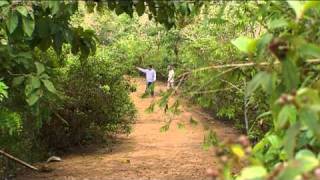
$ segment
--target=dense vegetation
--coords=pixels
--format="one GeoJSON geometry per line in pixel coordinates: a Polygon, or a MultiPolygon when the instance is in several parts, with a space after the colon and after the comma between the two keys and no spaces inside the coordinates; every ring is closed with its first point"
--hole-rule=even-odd
{"type": "Polygon", "coordinates": [[[296,179],[310,179],[319,177],[319,127],[319,64],[320,52],[320,3],[316,1],[274,1],[222,2],[206,3],[202,2],[138,1],[120,1],[90,2],[85,3],[52,1],[34,2],[14,2],[0,1],[1,18],[0,35],[0,78],[0,144],[2,148],[25,159],[35,160],[44,157],[36,157],[32,151],[42,152],[55,151],[92,141],[107,134],[129,132],[134,118],[134,108],[128,96],[132,88],[122,75],[135,75],[134,66],[154,65],[162,79],[166,79],[167,67],[170,63],[175,66],[179,88],[179,96],[186,97],[207,109],[218,118],[231,123],[247,134],[249,139],[242,137],[234,144],[221,144],[217,153],[221,158],[221,167],[210,171],[210,175],[224,179],[296,179]],[[233,174],[231,169],[239,164],[248,166],[239,173],[233,174]]]}
{"type": "MultiPolygon", "coordinates": [[[[89,143],[108,143],[109,137],[119,133],[129,133],[135,116],[135,108],[129,98],[129,94],[132,89],[124,77],[124,73],[120,68],[120,63],[112,61],[105,56],[103,47],[97,46],[98,41],[94,31],[80,27],[78,9],[84,5],[73,2],[45,1],[41,3],[33,2],[14,2],[1,1],[1,39],[0,58],[1,62],[0,73],[1,78],[0,141],[0,148],[29,162],[43,160],[50,156],[64,152],[73,147],[85,145],[89,143]]],[[[4,167],[8,170],[15,169],[9,164],[4,167]]]]}

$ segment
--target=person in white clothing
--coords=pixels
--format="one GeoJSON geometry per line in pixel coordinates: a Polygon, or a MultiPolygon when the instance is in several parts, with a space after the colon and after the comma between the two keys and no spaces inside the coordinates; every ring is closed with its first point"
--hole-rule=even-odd
{"type": "Polygon", "coordinates": [[[175,87],[174,86],[174,70],[172,65],[169,66],[168,76],[167,85],[168,89],[175,87]]]}
{"type": "Polygon", "coordinates": [[[154,96],[154,84],[156,80],[156,71],[154,70],[152,65],[150,65],[148,69],[144,69],[139,67],[137,67],[137,69],[145,74],[146,80],[146,92],[147,94],[150,89],[150,91],[151,95],[154,96]]]}

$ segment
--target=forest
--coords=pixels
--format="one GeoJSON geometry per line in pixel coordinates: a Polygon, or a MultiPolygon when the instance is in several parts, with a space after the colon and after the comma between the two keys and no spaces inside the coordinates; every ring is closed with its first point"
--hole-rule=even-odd
{"type": "MultiPolygon", "coordinates": [[[[0,180],[23,179],[62,179],[69,171],[64,169],[55,174],[39,175],[44,172],[32,172],[7,156],[8,154],[46,171],[50,166],[43,163],[50,157],[61,156],[64,160],[53,165],[70,168],[75,179],[176,179],[253,180],[320,180],[320,1],[277,1],[257,0],[253,1],[153,0],[116,0],[56,1],[0,0],[0,180]],[[142,149],[141,143],[148,144],[147,137],[154,137],[150,142],[158,150],[147,155],[156,167],[172,158],[181,164],[164,170],[164,176],[146,165],[146,172],[137,167],[141,174],[111,168],[110,172],[118,171],[123,173],[110,175],[100,174],[104,169],[80,176],[75,174],[90,170],[72,167],[71,162],[78,150],[87,147],[115,147],[115,152],[130,154],[142,149]],[[154,87],[156,94],[154,98],[144,94],[145,84],[143,77],[135,67],[145,68],[151,65],[157,72],[157,82],[154,87]],[[170,152],[175,150],[187,156],[173,155],[165,159],[160,148],[170,142],[170,152]],[[168,77],[168,66],[174,68],[175,76],[174,88],[167,89],[165,84],[168,77]],[[170,174],[174,168],[183,168],[184,163],[190,165],[190,169],[170,174]],[[139,144],[132,150],[130,137],[139,144]],[[158,119],[164,120],[155,125],[145,124],[158,119]],[[201,123],[213,124],[208,128],[199,128],[201,123]],[[163,157],[165,161],[155,161],[159,157],[163,157]],[[159,147],[155,142],[159,137],[159,147]],[[178,133],[174,134],[176,124],[178,133]],[[185,146],[182,150],[178,145],[185,146]]],[[[109,158],[107,162],[114,162],[118,153],[112,152],[93,156],[98,159],[109,158]]],[[[127,158],[119,167],[133,166],[136,159],[127,158]]],[[[99,163],[93,159],[81,162],[99,163]]],[[[146,163],[139,159],[140,164],[146,163]]]]}

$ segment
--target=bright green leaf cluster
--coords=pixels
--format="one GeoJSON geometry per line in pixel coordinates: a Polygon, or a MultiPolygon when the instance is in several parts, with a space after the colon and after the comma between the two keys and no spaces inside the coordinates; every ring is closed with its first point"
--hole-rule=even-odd
{"type": "Polygon", "coordinates": [[[8,96],[8,92],[7,91],[8,87],[4,82],[0,81],[0,102],[5,98],[9,97],[8,96]]]}

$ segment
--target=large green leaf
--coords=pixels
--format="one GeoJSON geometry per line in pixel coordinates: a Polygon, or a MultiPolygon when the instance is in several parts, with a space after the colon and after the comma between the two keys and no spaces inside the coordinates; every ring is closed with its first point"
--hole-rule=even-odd
{"type": "Polygon", "coordinates": [[[58,12],[60,8],[60,3],[62,2],[58,1],[48,1],[48,5],[51,10],[53,15],[54,15],[58,12]]]}
{"type": "Polygon", "coordinates": [[[257,42],[257,50],[259,53],[260,56],[263,52],[267,52],[265,50],[268,45],[272,40],[273,39],[273,35],[269,33],[265,33],[267,34],[262,35],[258,41],[257,42]]]}
{"type": "Polygon", "coordinates": [[[288,21],[282,18],[278,19],[275,19],[268,22],[268,25],[269,29],[273,29],[282,28],[288,27],[289,25],[288,21]]]}
{"type": "Polygon", "coordinates": [[[259,86],[262,86],[265,91],[270,89],[270,87],[268,86],[272,85],[272,82],[269,81],[272,81],[271,75],[266,72],[262,72],[264,71],[260,72],[256,75],[254,77],[248,84],[246,88],[246,96],[250,96],[259,86]]]}
{"type": "Polygon", "coordinates": [[[36,89],[40,87],[41,85],[40,79],[38,77],[32,76],[31,79],[31,83],[33,88],[36,89]]]}
{"type": "Polygon", "coordinates": [[[254,145],[254,147],[252,151],[253,153],[257,153],[261,151],[263,151],[263,150],[266,146],[268,144],[268,140],[266,136],[265,138],[261,139],[258,143],[254,145]]]}
{"type": "Polygon", "coordinates": [[[298,88],[299,82],[300,81],[299,76],[299,72],[295,63],[289,59],[284,59],[286,60],[282,61],[282,69],[284,84],[286,86],[286,90],[289,91],[291,91],[298,88]]]}
{"type": "Polygon", "coordinates": [[[17,76],[19,77],[15,77],[12,82],[12,86],[15,87],[20,86],[18,85],[22,84],[25,79],[25,77],[23,76],[17,76]]]}
{"type": "Polygon", "coordinates": [[[43,64],[38,62],[35,62],[36,67],[37,71],[37,72],[38,75],[42,74],[45,70],[45,68],[43,64]]]}
{"type": "Polygon", "coordinates": [[[301,174],[299,161],[292,160],[294,161],[290,161],[288,165],[281,171],[275,179],[278,180],[295,180],[297,176],[301,174]]]}
{"type": "Polygon", "coordinates": [[[32,36],[33,30],[34,32],[35,24],[34,20],[31,20],[33,19],[27,17],[23,17],[23,29],[25,33],[29,36],[32,36]]]}
{"type": "Polygon", "coordinates": [[[250,38],[241,36],[236,39],[231,41],[234,46],[235,46],[241,51],[245,53],[253,53],[255,52],[257,47],[256,48],[257,44],[257,40],[250,38]]]}
{"type": "Polygon", "coordinates": [[[288,158],[293,158],[294,151],[296,146],[296,138],[300,130],[300,125],[301,124],[297,123],[293,125],[286,131],[286,134],[283,142],[284,148],[288,156],[288,158]]]}
{"type": "Polygon", "coordinates": [[[320,1],[299,1],[287,0],[287,2],[295,12],[297,19],[299,19],[304,15],[305,11],[309,10],[310,9],[315,7],[319,7],[320,5],[320,1]]]}
{"type": "Polygon", "coordinates": [[[307,150],[300,150],[296,155],[294,160],[289,161],[287,166],[285,166],[285,169],[280,172],[280,174],[274,179],[281,180],[297,179],[301,174],[311,171],[319,165],[319,161],[316,157],[311,151],[307,150]]]}
{"type": "MultiPolygon", "coordinates": [[[[25,90],[24,91],[26,96],[29,96],[32,92],[34,89],[33,90],[32,85],[33,84],[29,83],[27,85],[26,83],[25,90]]],[[[27,82],[29,82],[28,80],[27,82]]]]}
{"type": "Polygon", "coordinates": [[[316,58],[320,58],[320,47],[318,45],[310,43],[306,43],[302,45],[299,49],[300,54],[304,57],[309,57],[316,58]]]}
{"type": "Polygon", "coordinates": [[[44,85],[47,89],[49,91],[53,93],[56,93],[56,90],[52,82],[48,80],[44,79],[42,79],[42,81],[44,85]]]}
{"type": "Polygon", "coordinates": [[[30,76],[32,77],[29,77],[25,88],[25,95],[28,96],[37,89],[41,86],[41,83],[39,78],[34,76],[30,76]]]}
{"type": "Polygon", "coordinates": [[[279,149],[282,145],[281,140],[283,140],[278,137],[279,136],[274,135],[270,135],[265,138],[268,140],[272,147],[273,148],[279,149]]]}
{"type": "Polygon", "coordinates": [[[297,113],[296,108],[292,105],[288,105],[283,107],[278,115],[278,120],[276,125],[274,125],[278,128],[282,128],[289,122],[291,122],[291,124],[296,122],[297,113]]]}
{"type": "Polygon", "coordinates": [[[49,74],[43,73],[40,75],[40,79],[46,79],[46,80],[50,78],[48,75],[49,74]]]}
{"type": "Polygon", "coordinates": [[[304,108],[303,108],[300,113],[299,115],[300,119],[320,140],[320,124],[319,119],[317,113],[308,109],[304,108]]]}
{"type": "Polygon", "coordinates": [[[237,180],[264,180],[267,175],[267,170],[262,166],[251,166],[244,168],[241,172],[240,176],[235,179],[237,180]]]}
{"type": "Polygon", "coordinates": [[[41,96],[42,95],[41,90],[38,90],[34,92],[29,95],[26,100],[29,106],[33,106],[39,99],[41,96]]]}
{"type": "MultiPolygon", "coordinates": [[[[296,98],[295,98],[297,103],[302,107],[312,108],[316,107],[320,105],[320,99],[318,90],[309,88],[300,88],[297,92],[296,98]]],[[[317,109],[314,110],[318,111],[317,109]]]]}
{"type": "Polygon", "coordinates": [[[264,117],[271,116],[272,114],[272,112],[270,111],[265,112],[260,114],[259,115],[256,119],[256,120],[264,117]]]}
{"type": "Polygon", "coordinates": [[[19,6],[16,8],[19,13],[23,16],[27,17],[28,15],[28,11],[26,7],[24,6],[19,6]]]}
{"type": "Polygon", "coordinates": [[[314,153],[309,150],[303,149],[296,153],[295,159],[297,159],[300,163],[301,166],[300,169],[301,172],[307,172],[313,169],[319,165],[319,161],[315,155],[314,153]]]}
{"type": "Polygon", "coordinates": [[[275,82],[276,80],[274,79],[276,79],[274,75],[276,74],[273,74],[265,73],[264,78],[261,83],[261,86],[264,91],[268,94],[271,94],[274,90],[275,82]]]}
{"type": "Polygon", "coordinates": [[[6,0],[0,0],[0,7],[7,5],[9,5],[8,1],[6,0]]]}
{"type": "Polygon", "coordinates": [[[6,23],[8,29],[10,34],[12,34],[17,27],[18,25],[18,16],[16,12],[15,11],[11,11],[7,20],[6,23]]]}

